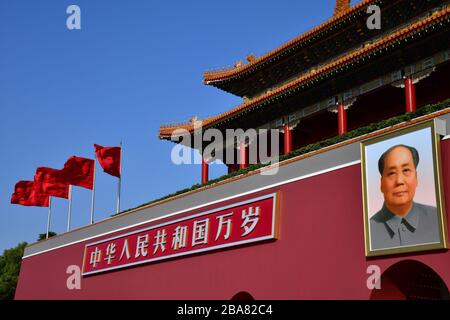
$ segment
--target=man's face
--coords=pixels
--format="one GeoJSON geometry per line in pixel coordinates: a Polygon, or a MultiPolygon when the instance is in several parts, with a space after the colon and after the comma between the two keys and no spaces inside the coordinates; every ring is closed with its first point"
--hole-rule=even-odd
{"type": "Polygon", "coordinates": [[[397,147],[389,152],[385,159],[384,170],[381,180],[381,191],[384,195],[385,203],[392,209],[412,205],[413,200],[418,183],[417,180],[417,173],[415,168],[411,151],[404,147],[397,147]]]}

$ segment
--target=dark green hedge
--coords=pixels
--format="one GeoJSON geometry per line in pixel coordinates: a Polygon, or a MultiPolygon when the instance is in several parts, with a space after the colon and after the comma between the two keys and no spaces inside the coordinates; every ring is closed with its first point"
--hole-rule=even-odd
{"type": "MultiPolygon", "coordinates": [[[[285,160],[330,146],[351,139],[379,130],[390,127],[403,122],[407,122],[419,117],[448,108],[450,105],[450,99],[449,99],[437,104],[424,106],[413,112],[394,117],[356,129],[340,136],[336,136],[316,143],[305,146],[290,153],[289,154],[280,156],[280,162],[285,160]]],[[[195,190],[204,186],[211,185],[230,178],[256,170],[268,165],[266,164],[254,164],[246,168],[220,177],[216,179],[211,180],[204,184],[196,184],[189,188],[184,189],[144,204],[135,208],[119,213],[120,214],[136,209],[149,204],[153,203],[195,190]]]]}

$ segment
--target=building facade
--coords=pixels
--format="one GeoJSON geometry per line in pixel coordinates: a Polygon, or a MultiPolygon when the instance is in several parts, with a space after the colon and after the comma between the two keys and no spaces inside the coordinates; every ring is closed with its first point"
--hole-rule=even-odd
{"type": "MultiPolygon", "coordinates": [[[[106,220],[27,246],[22,264],[16,298],[73,299],[336,299],[449,299],[450,254],[447,250],[447,209],[450,204],[450,124],[450,98],[447,81],[450,57],[450,8],[447,1],[429,0],[364,0],[353,6],[348,1],[337,0],[333,17],[327,21],[261,57],[248,56],[245,63],[238,61],[233,68],[204,73],[204,83],[243,98],[241,104],[217,116],[184,124],[160,126],[159,138],[177,143],[193,141],[211,128],[223,133],[228,129],[260,129],[279,130],[279,153],[283,156],[278,163],[263,167],[258,166],[259,157],[251,168],[249,149],[263,137],[238,137],[225,141],[221,159],[228,167],[229,177],[209,182],[208,163],[213,159],[203,156],[201,186],[187,192],[128,211],[106,220]],[[434,123],[430,126],[433,149],[430,156],[434,170],[433,195],[439,218],[439,243],[371,255],[370,232],[367,225],[370,198],[365,170],[369,170],[362,145],[389,137],[399,139],[428,123],[434,123]],[[381,29],[367,27],[368,7],[380,9],[381,29]],[[68,283],[79,268],[81,275],[80,288],[73,289],[68,283]],[[264,174],[276,167],[277,174],[264,174]]],[[[206,145],[189,145],[204,154],[206,145]]],[[[423,160],[416,168],[420,172],[424,167],[423,160]]]]}

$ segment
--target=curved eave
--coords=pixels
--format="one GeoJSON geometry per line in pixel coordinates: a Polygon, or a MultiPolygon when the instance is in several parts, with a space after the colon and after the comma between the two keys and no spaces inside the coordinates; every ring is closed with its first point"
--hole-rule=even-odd
{"type": "MultiPolygon", "coordinates": [[[[353,66],[354,63],[376,55],[381,51],[386,50],[390,47],[394,48],[399,41],[404,40],[418,33],[447,19],[447,23],[450,19],[450,7],[448,6],[443,9],[434,13],[434,14],[415,23],[363,48],[354,51],[335,61],[301,76],[271,92],[244,103],[218,116],[204,119],[202,128],[204,129],[233,118],[256,107],[260,107],[282,98],[289,93],[298,91],[303,88],[310,86],[328,76],[333,76],[342,70],[346,70],[353,66]]],[[[193,126],[185,125],[181,126],[168,126],[160,128],[160,139],[168,139],[174,131],[178,129],[185,129],[191,133],[195,130],[193,126]]]]}
{"type": "Polygon", "coordinates": [[[163,140],[169,140],[187,135],[191,135],[195,131],[196,127],[204,128],[217,119],[221,117],[221,115],[215,117],[211,117],[198,122],[195,127],[193,123],[174,124],[170,125],[161,125],[159,131],[159,138],[163,140]]]}
{"type": "Polygon", "coordinates": [[[367,6],[380,1],[381,0],[365,0],[352,7],[347,11],[341,14],[335,16],[318,26],[286,43],[249,63],[243,65],[239,67],[214,71],[208,71],[204,73],[204,83],[207,85],[214,85],[219,82],[230,80],[234,78],[239,77],[257,70],[281,57],[286,52],[288,52],[303,42],[308,43],[314,40],[318,34],[328,29],[331,30],[338,24],[350,20],[352,15],[361,11],[367,6]]]}
{"type": "Polygon", "coordinates": [[[192,123],[187,123],[185,124],[161,125],[159,131],[159,137],[160,139],[171,140],[172,137],[180,137],[186,134],[189,134],[194,131],[194,127],[192,123]]]}

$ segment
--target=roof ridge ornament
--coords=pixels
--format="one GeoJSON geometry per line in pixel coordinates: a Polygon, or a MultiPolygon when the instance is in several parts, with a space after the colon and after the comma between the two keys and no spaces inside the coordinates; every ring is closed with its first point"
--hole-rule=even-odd
{"type": "Polygon", "coordinates": [[[250,63],[254,62],[255,61],[255,57],[254,53],[249,54],[251,55],[246,56],[246,60],[250,63]]]}
{"type": "Polygon", "coordinates": [[[336,2],[333,16],[337,16],[343,14],[350,9],[350,0],[336,0],[336,2]]]}
{"type": "Polygon", "coordinates": [[[189,120],[190,124],[194,126],[194,127],[199,126],[201,126],[202,122],[197,115],[195,116],[189,120]]]}

